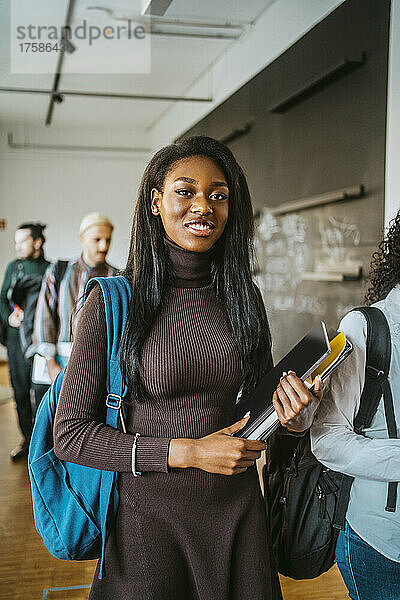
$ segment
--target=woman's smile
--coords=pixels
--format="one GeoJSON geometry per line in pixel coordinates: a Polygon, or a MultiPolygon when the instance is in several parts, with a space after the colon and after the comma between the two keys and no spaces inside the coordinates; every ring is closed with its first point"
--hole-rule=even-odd
{"type": "Polygon", "coordinates": [[[212,235],[215,229],[215,224],[210,221],[206,221],[197,219],[198,220],[192,220],[183,224],[193,235],[201,237],[207,237],[212,235]]]}

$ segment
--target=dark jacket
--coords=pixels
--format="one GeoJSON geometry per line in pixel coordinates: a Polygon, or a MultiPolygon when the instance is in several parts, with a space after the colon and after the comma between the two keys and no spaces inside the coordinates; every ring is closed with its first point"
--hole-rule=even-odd
{"type": "Polygon", "coordinates": [[[13,291],[19,281],[30,276],[38,278],[42,278],[49,264],[50,264],[43,256],[33,259],[18,259],[10,262],[7,266],[0,292],[0,319],[3,325],[7,327],[7,335],[14,336],[19,335],[19,329],[8,325],[8,317],[14,310],[13,303],[18,304],[23,310],[24,306],[20,305],[25,303],[24,293],[21,288],[18,298],[19,302],[13,297],[13,291]]]}

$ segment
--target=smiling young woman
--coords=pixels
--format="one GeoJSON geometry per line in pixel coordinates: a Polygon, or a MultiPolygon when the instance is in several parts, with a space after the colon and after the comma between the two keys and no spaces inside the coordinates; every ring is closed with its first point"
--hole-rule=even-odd
{"type": "MultiPolygon", "coordinates": [[[[83,309],[57,409],[55,428],[55,451],[60,458],[92,467],[119,472],[120,501],[116,520],[106,545],[105,565],[106,577],[100,580],[95,575],[90,600],[211,600],[277,600],[281,595],[267,533],[263,503],[255,463],[266,444],[232,436],[245,425],[246,419],[233,423],[235,403],[239,391],[249,395],[259,380],[272,366],[270,334],[265,309],[251,274],[253,226],[251,201],[245,177],[229,149],[212,138],[195,137],[157,151],[146,168],[138,194],[129,254],[124,275],[132,284],[132,296],[121,346],[121,367],[129,387],[127,429],[125,434],[104,425],[104,405],[107,343],[104,304],[99,285],[92,290],[83,309]]],[[[310,412],[302,409],[318,400],[292,375],[282,381],[274,399],[282,423],[296,430],[307,429],[310,412]]]]}

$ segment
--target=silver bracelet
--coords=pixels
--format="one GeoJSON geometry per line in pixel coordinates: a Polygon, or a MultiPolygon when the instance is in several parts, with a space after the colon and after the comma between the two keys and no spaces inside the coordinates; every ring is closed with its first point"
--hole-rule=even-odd
{"type": "Polygon", "coordinates": [[[136,470],[136,457],[137,441],[141,434],[137,433],[136,433],[134,437],[133,445],[132,450],[132,472],[134,477],[138,477],[141,476],[141,472],[137,471],[136,470]]]}

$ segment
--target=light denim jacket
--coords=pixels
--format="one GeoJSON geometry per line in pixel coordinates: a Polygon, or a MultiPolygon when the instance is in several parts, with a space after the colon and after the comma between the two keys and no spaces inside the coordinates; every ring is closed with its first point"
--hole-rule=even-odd
{"type": "MultiPolygon", "coordinates": [[[[353,422],[358,410],[365,377],[366,345],[367,324],[361,312],[351,312],[344,317],[339,327],[354,345],[353,353],[332,375],[325,387],[324,395],[311,428],[312,450],[320,462],[332,469],[355,477],[351,492],[350,501],[346,517],[351,527],[362,539],[387,558],[400,563],[400,483],[398,487],[397,507],[394,513],[385,511],[388,481],[400,481],[400,439],[389,439],[386,424],[382,397],[370,428],[360,436],[353,431],[353,422]]],[[[400,438],[400,285],[396,285],[384,300],[372,305],[381,309],[388,320],[391,335],[392,351],[389,379],[392,390],[398,434],[400,438]]]]}

